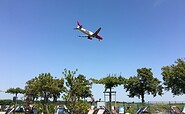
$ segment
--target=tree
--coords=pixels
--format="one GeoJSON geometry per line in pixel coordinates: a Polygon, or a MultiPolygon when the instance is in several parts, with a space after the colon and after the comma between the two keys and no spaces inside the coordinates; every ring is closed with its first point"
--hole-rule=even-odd
{"type": "Polygon", "coordinates": [[[6,106],[4,105],[11,104],[12,104],[12,100],[8,99],[3,99],[5,100],[0,100],[0,104],[6,106]]]}
{"type": "Polygon", "coordinates": [[[148,69],[146,68],[140,68],[142,69],[137,69],[137,74],[138,72],[137,76],[129,77],[131,78],[127,79],[125,84],[124,85],[125,90],[126,88],[126,92],[129,91],[129,95],[127,96],[132,97],[138,96],[137,97],[142,99],[142,103],[144,103],[144,96],[147,92],[147,94],[151,94],[155,97],[158,93],[158,95],[162,95],[162,85],[159,83],[161,83],[158,79],[153,77],[153,73],[150,71],[153,69],[149,68],[148,69]]]}
{"type": "Polygon", "coordinates": [[[165,90],[169,91],[170,89],[174,96],[175,95],[181,95],[185,94],[185,59],[176,59],[178,60],[174,62],[176,63],[169,66],[166,66],[162,67],[162,74],[164,82],[165,88],[165,90]]]}
{"type": "Polygon", "coordinates": [[[16,88],[9,88],[6,92],[6,93],[15,94],[15,95],[17,99],[17,96],[19,93],[22,94],[24,93],[24,90],[18,87],[16,88]]]}
{"type": "Polygon", "coordinates": [[[95,79],[91,79],[95,82],[93,83],[99,84],[103,84],[105,87],[105,92],[108,88],[110,90],[109,93],[109,110],[111,110],[112,94],[111,96],[112,90],[113,88],[118,86],[119,85],[124,83],[124,78],[120,76],[118,77],[117,78],[114,74],[114,76],[108,75],[107,77],[97,80],[95,79]]]}
{"type": "Polygon", "coordinates": [[[15,99],[12,99],[16,101],[12,101],[16,104],[17,104],[17,95],[20,94],[24,94],[25,91],[22,89],[18,87],[16,88],[9,88],[6,92],[6,93],[15,94],[15,98],[14,96],[15,99]]]}
{"type": "Polygon", "coordinates": [[[63,93],[65,88],[64,85],[64,79],[62,78],[60,79],[54,79],[53,82],[53,87],[55,87],[51,90],[51,94],[53,97],[53,102],[57,102],[57,98],[59,98],[61,94],[62,91],[63,93]]]}
{"type": "Polygon", "coordinates": [[[44,102],[46,113],[50,113],[49,112],[47,107],[48,99],[53,97],[55,101],[57,99],[64,90],[64,80],[63,78],[59,79],[54,78],[50,73],[41,73],[43,74],[39,74],[39,76],[32,79],[26,82],[25,91],[26,91],[26,95],[34,97],[33,98],[33,100],[38,97],[42,97],[44,98],[44,102]]]}
{"type": "Polygon", "coordinates": [[[64,93],[63,98],[66,102],[67,107],[68,107],[71,112],[71,114],[86,114],[87,108],[88,110],[88,105],[86,101],[84,99],[91,96],[91,90],[90,90],[92,83],[89,82],[89,80],[87,80],[85,76],[80,74],[81,75],[75,76],[75,75],[77,71],[76,69],[76,71],[72,71],[64,69],[63,75],[65,76],[65,81],[66,79],[65,86],[66,84],[65,95],[64,93]]]}
{"type": "Polygon", "coordinates": [[[39,92],[36,85],[36,81],[34,77],[33,79],[27,81],[26,83],[25,90],[25,94],[28,98],[28,102],[30,102],[30,99],[33,103],[35,99],[39,97],[39,92]]]}

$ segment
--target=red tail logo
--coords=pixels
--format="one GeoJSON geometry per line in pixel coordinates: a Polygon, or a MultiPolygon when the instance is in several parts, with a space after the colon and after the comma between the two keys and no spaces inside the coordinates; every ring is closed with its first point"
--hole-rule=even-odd
{"type": "Polygon", "coordinates": [[[81,26],[80,22],[78,20],[77,22],[78,26],[81,26]]]}

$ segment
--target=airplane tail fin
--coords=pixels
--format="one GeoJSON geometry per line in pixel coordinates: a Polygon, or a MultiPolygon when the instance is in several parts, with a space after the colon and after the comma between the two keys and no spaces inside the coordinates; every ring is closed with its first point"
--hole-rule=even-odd
{"type": "Polygon", "coordinates": [[[82,27],[82,26],[78,20],[77,23],[77,27],[73,29],[76,30],[83,28],[82,27]]]}
{"type": "Polygon", "coordinates": [[[78,27],[77,28],[81,29],[82,27],[82,26],[78,20],[77,23],[78,27]]]}
{"type": "Polygon", "coordinates": [[[80,22],[78,20],[77,22],[78,26],[81,26],[80,22]]]}

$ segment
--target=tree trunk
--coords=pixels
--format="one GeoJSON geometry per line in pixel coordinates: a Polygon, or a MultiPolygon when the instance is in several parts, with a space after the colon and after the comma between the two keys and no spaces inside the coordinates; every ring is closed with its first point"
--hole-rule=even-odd
{"type": "Polygon", "coordinates": [[[14,107],[13,114],[15,114],[15,109],[17,105],[17,97],[18,93],[16,93],[15,103],[14,107]]]}
{"type": "Polygon", "coordinates": [[[111,92],[112,89],[110,87],[109,99],[109,109],[111,112],[111,108],[112,96],[112,90],[111,92]]]}
{"type": "Polygon", "coordinates": [[[44,92],[44,104],[46,112],[46,114],[49,114],[48,105],[48,96],[46,92],[44,92]]]}
{"type": "Polygon", "coordinates": [[[36,97],[33,96],[32,99],[32,103],[34,103],[36,97]]]}
{"type": "Polygon", "coordinates": [[[141,95],[142,101],[142,103],[146,102],[144,100],[144,94],[141,95]]]}
{"type": "Polygon", "coordinates": [[[17,105],[17,97],[18,93],[16,93],[15,105],[17,105]]]}
{"type": "Polygon", "coordinates": [[[53,95],[53,101],[54,103],[57,102],[57,96],[55,95],[53,95]]]}

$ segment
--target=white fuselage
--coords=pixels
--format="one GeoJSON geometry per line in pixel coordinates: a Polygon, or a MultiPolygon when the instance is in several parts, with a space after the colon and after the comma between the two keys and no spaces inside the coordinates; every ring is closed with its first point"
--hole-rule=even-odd
{"type": "Polygon", "coordinates": [[[80,28],[82,29],[78,29],[85,34],[89,35],[87,36],[92,36],[93,34],[94,33],[83,28],[80,28]]]}

